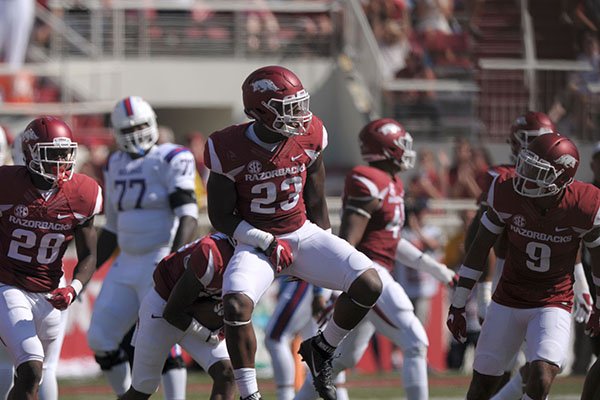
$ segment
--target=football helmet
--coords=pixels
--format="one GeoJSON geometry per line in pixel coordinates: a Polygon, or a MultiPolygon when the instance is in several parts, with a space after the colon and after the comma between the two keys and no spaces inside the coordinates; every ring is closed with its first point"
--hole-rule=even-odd
{"type": "Polygon", "coordinates": [[[514,190],[525,197],[544,197],[558,194],[573,181],[580,161],[579,153],[575,145],[572,141],[556,132],[552,132],[538,137],[532,141],[526,149],[522,149],[519,155],[516,166],[516,176],[513,180],[514,190]]]}
{"type": "Polygon", "coordinates": [[[292,71],[280,66],[265,66],[251,73],[242,84],[244,111],[248,117],[260,122],[268,129],[287,137],[306,134],[312,119],[312,114],[309,109],[309,102],[310,96],[303,86],[300,80],[292,71]]]}
{"type": "Polygon", "coordinates": [[[138,155],[144,155],[157,143],[159,136],[157,124],[156,114],[150,105],[140,97],[134,96],[130,96],[125,98],[117,103],[111,115],[111,121],[113,128],[113,133],[117,144],[120,149],[125,152],[138,155]]]}
{"type": "Polygon", "coordinates": [[[516,163],[520,150],[527,147],[529,143],[535,138],[541,135],[556,131],[555,125],[547,115],[541,112],[528,111],[528,112],[516,118],[511,127],[511,132],[508,141],[511,147],[511,159],[513,163],[516,163]]]}
{"type": "Polygon", "coordinates": [[[406,131],[402,125],[393,119],[389,118],[384,118],[369,122],[361,131],[359,135],[361,156],[367,162],[379,161],[390,159],[403,170],[414,168],[416,153],[412,148],[413,140],[411,135],[406,131]]]}
{"type": "Polygon", "coordinates": [[[74,140],[71,130],[67,124],[59,118],[44,116],[36,119],[29,123],[20,137],[21,147],[25,165],[30,171],[43,177],[48,181],[55,184],[59,184],[72,178],[76,158],[77,144],[74,140]]]}

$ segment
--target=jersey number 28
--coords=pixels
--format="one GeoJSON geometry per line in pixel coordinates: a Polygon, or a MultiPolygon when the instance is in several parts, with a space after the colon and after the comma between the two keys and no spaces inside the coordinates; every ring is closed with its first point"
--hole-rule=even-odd
{"type": "Polygon", "coordinates": [[[38,245],[36,262],[40,264],[49,264],[55,261],[58,256],[60,248],[66,237],[60,233],[47,233],[41,236],[38,244],[36,232],[22,229],[15,229],[12,233],[12,239],[9,246],[8,257],[28,263],[32,262],[32,257],[19,251],[21,249],[31,249],[38,245]]]}

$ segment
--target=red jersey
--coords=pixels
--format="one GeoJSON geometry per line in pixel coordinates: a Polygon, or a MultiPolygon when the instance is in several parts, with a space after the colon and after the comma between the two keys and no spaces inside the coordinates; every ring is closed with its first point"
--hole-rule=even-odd
{"type": "Polygon", "coordinates": [[[101,189],[95,181],[86,175],[74,174],[71,180],[64,182],[47,200],[33,184],[28,169],[23,166],[0,166],[0,181],[4,189],[0,193],[0,282],[18,287],[31,292],[47,292],[57,288],[63,272],[62,268],[63,264],[62,259],[69,243],[73,239],[75,228],[101,211],[102,205],[102,196],[101,189]]]}
{"type": "Polygon", "coordinates": [[[397,177],[392,177],[387,173],[377,168],[369,166],[356,166],[346,177],[343,199],[344,207],[349,199],[355,199],[369,201],[380,199],[380,207],[372,213],[360,243],[355,247],[374,261],[391,270],[394,265],[397,246],[401,238],[400,231],[404,223],[404,190],[402,181],[397,177]]]}
{"type": "Polygon", "coordinates": [[[221,234],[215,234],[206,236],[184,246],[162,259],[155,269],[153,276],[155,289],[164,300],[168,299],[173,288],[183,274],[185,269],[191,268],[198,279],[204,286],[204,292],[198,297],[220,297],[222,286],[223,274],[227,265],[233,254],[234,250],[227,237],[221,234]]]}
{"type": "Polygon", "coordinates": [[[573,293],[573,270],[582,237],[593,228],[600,227],[600,190],[591,185],[577,181],[568,186],[558,206],[543,213],[539,209],[534,207],[533,201],[516,193],[513,188],[513,177],[501,182],[496,180],[488,197],[490,206],[505,224],[508,240],[508,246],[503,273],[492,299],[498,303],[506,306],[518,308],[531,308],[549,306],[561,307],[568,311],[572,309],[573,293]]]}
{"type": "Polygon", "coordinates": [[[281,142],[275,151],[271,152],[248,138],[247,131],[253,123],[232,126],[216,132],[209,137],[205,150],[204,159],[208,168],[213,172],[224,175],[235,183],[237,198],[237,210],[240,216],[253,226],[276,235],[288,233],[299,229],[306,220],[306,211],[303,196],[303,191],[306,180],[306,170],[327,145],[327,133],[320,119],[314,116],[306,134],[291,137],[281,142]]]}

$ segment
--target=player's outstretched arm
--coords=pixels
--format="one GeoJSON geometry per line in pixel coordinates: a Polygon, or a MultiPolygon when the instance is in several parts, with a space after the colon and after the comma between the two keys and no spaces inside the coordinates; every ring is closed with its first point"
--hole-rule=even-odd
{"type": "Polygon", "coordinates": [[[444,264],[439,262],[427,254],[423,252],[403,237],[398,244],[396,252],[396,260],[408,267],[426,272],[430,274],[439,281],[445,284],[452,284],[455,280],[455,272],[444,264]]]}
{"type": "Polygon", "coordinates": [[[329,218],[325,194],[325,168],[322,159],[322,155],[319,155],[307,170],[307,177],[305,187],[303,191],[303,196],[306,208],[307,217],[312,222],[324,229],[329,229],[331,226],[329,218]]]}

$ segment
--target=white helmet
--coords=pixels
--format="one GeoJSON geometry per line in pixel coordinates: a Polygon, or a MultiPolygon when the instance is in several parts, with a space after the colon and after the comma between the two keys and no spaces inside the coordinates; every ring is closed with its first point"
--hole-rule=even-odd
{"type": "Polygon", "coordinates": [[[136,96],[130,96],[118,102],[115,107],[111,115],[111,120],[113,128],[113,133],[120,149],[128,153],[143,155],[155,145],[159,136],[155,112],[149,104],[141,98],[136,96]]]}

